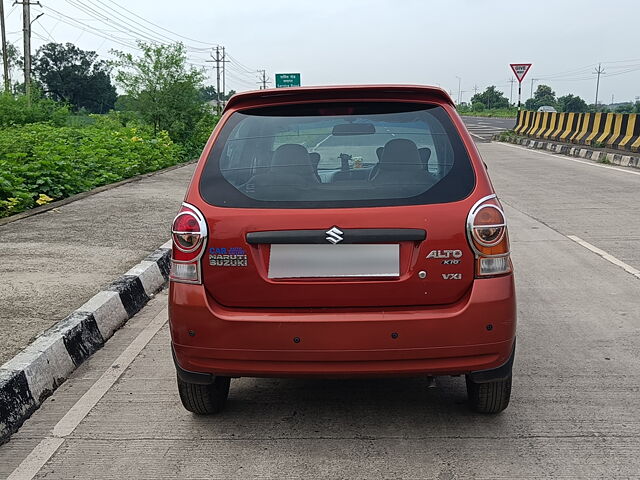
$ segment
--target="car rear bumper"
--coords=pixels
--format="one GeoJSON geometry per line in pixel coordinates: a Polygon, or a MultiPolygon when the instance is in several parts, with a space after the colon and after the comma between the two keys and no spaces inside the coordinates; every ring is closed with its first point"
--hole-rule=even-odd
{"type": "Polygon", "coordinates": [[[172,283],[170,289],[169,312],[173,351],[178,373],[189,377],[192,383],[206,383],[210,375],[272,377],[334,377],[465,374],[479,372],[476,376],[487,381],[496,368],[503,376],[506,364],[510,368],[514,346],[516,319],[515,292],[512,275],[476,280],[467,295],[454,304],[435,307],[390,308],[263,309],[235,309],[222,306],[209,296],[202,286],[172,283]]]}

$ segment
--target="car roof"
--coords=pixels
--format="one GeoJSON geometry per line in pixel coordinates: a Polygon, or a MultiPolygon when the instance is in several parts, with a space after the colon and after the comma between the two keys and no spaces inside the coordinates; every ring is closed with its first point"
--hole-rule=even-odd
{"type": "Polygon", "coordinates": [[[414,101],[422,101],[427,100],[445,104],[454,105],[453,101],[446,91],[439,87],[420,85],[345,85],[341,86],[322,86],[278,88],[250,91],[236,94],[228,101],[224,111],[288,104],[301,102],[326,101],[364,100],[370,101],[381,100],[414,101]]]}

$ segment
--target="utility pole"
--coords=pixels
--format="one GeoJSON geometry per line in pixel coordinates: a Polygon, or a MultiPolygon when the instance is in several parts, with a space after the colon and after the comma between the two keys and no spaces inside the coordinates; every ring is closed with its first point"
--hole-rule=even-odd
{"type": "Polygon", "coordinates": [[[31,104],[31,57],[30,40],[31,34],[30,11],[30,4],[29,0],[22,1],[23,9],[23,26],[24,60],[25,94],[27,98],[27,104],[30,108],[31,104]]]}
{"type": "MultiPolygon", "coordinates": [[[[212,60],[205,60],[208,62],[215,63],[216,75],[216,111],[219,116],[221,112],[221,102],[222,102],[220,94],[221,74],[222,69],[222,75],[225,76],[224,67],[225,59],[225,51],[224,47],[216,46],[215,49],[215,57],[212,52],[211,56],[212,60]]],[[[223,97],[225,87],[224,85],[225,79],[223,78],[223,97]]]]}
{"type": "Polygon", "coordinates": [[[214,59],[216,63],[216,80],[217,78],[216,85],[217,104],[216,106],[217,114],[220,115],[220,64],[221,60],[220,55],[220,47],[216,45],[216,55],[214,59]]]}
{"type": "Polygon", "coordinates": [[[257,83],[261,84],[260,90],[261,89],[266,89],[267,87],[267,85],[266,85],[269,80],[266,76],[266,70],[262,69],[264,70],[258,70],[258,74],[259,72],[261,75],[259,78],[259,82],[257,83]]]}
{"type": "Polygon", "coordinates": [[[479,89],[479,88],[476,83],[473,88],[474,92],[474,96],[475,94],[476,96],[479,89]]]}
{"type": "Polygon", "coordinates": [[[605,73],[603,68],[602,68],[600,62],[597,69],[592,73],[597,74],[596,94],[595,95],[595,106],[597,110],[598,101],[599,83],[601,74],[605,73]]]}
{"type": "Polygon", "coordinates": [[[41,6],[39,2],[32,2],[29,0],[22,0],[20,1],[16,0],[13,5],[18,4],[23,6],[23,27],[24,61],[25,94],[27,98],[27,104],[30,108],[31,102],[31,44],[30,46],[31,34],[30,5],[36,5],[41,6]]]}
{"type": "Polygon", "coordinates": [[[515,79],[512,77],[508,80],[511,85],[510,88],[510,98],[509,102],[511,106],[512,105],[513,87],[513,83],[514,85],[515,79]]]}
{"type": "Polygon", "coordinates": [[[458,99],[457,101],[458,105],[460,104],[461,100],[461,77],[457,76],[456,77],[458,80],[458,99]]]}
{"type": "Polygon", "coordinates": [[[226,66],[226,57],[225,48],[223,45],[222,50],[222,92],[223,102],[226,106],[226,69],[225,64],[226,66]]]}
{"type": "Polygon", "coordinates": [[[10,84],[8,62],[8,57],[6,37],[5,21],[4,12],[4,0],[0,0],[0,20],[1,40],[1,44],[3,59],[4,83],[4,90],[7,95],[10,91],[10,84]]]}
{"type": "Polygon", "coordinates": [[[533,98],[533,87],[534,81],[537,79],[531,78],[531,85],[530,98],[533,98]]]}

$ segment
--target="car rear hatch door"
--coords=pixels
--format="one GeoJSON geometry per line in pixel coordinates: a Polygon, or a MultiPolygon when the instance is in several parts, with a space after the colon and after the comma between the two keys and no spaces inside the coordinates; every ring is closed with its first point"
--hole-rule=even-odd
{"type": "Polygon", "coordinates": [[[218,302],[229,307],[310,308],[343,307],[390,307],[449,304],[461,298],[473,282],[473,258],[464,233],[465,214],[462,209],[452,204],[444,205],[412,206],[360,209],[312,210],[258,210],[205,208],[210,230],[207,252],[203,258],[203,280],[208,293],[218,302]]]}

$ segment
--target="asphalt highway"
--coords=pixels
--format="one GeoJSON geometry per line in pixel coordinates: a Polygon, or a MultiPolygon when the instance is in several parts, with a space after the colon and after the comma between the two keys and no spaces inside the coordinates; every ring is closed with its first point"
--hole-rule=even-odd
{"type": "Polygon", "coordinates": [[[244,378],[233,380],[227,409],[221,416],[197,417],[183,410],[178,397],[166,323],[166,294],[158,295],[50,397],[0,451],[0,477],[61,479],[86,478],[439,478],[638,478],[640,467],[640,301],[640,210],[634,207],[640,187],[640,171],[607,166],[504,144],[478,143],[508,217],[516,275],[519,311],[518,344],[511,406],[499,416],[476,415],[466,409],[464,379],[444,377],[431,386],[425,378],[373,380],[280,380],[244,378]]]}
{"type": "Polygon", "coordinates": [[[494,135],[506,130],[510,130],[514,128],[515,124],[515,118],[509,118],[477,117],[463,116],[462,118],[473,138],[478,142],[486,142],[490,141],[494,135]]]}

